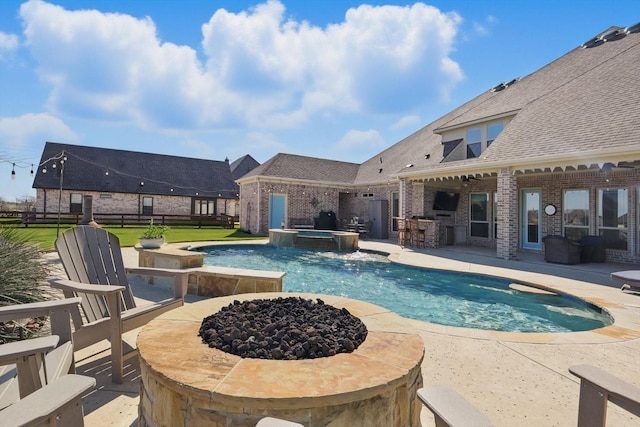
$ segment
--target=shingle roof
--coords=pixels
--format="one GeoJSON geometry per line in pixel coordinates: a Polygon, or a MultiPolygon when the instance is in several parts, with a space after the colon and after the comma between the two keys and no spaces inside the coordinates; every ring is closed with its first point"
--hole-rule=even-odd
{"type": "Polygon", "coordinates": [[[248,179],[254,177],[274,177],[298,180],[316,181],[329,183],[352,183],[358,170],[359,164],[295,155],[279,153],[244,176],[243,175],[242,180],[248,179]]]}
{"type": "MultiPolygon", "coordinates": [[[[500,160],[543,154],[547,156],[573,152],[577,155],[592,150],[604,150],[632,144],[640,144],[640,66],[640,32],[618,40],[587,49],[577,48],[565,56],[562,63],[556,66],[568,74],[575,74],[574,78],[557,82],[553,90],[541,95],[527,104],[486,152],[487,159],[500,160]],[[531,142],[535,142],[535,152],[532,152],[531,142]]],[[[539,72],[538,78],[545,78],[545,68],[539,72]]]]}
{"type": "MultiPolygon", "coordinates": [[[[238,192],[238,186],[232,178],[229,164],[225,162],[111,149],[90,147],[47,142],[42,155],[41,163],[64,152],[67,158],[64,169],[63,188],[68,190],[149,194],[190,196],[213,197],[235,198],[238,192]]],[[[57,189],[60,185],[60,177],[49,163],[47,169],[47,173],[43,173],[43,167],[39,167],[32,188],[57,189]]]]}
{"type": "Polygon", "coordinates": [[[231,163],[230,166],[232,177],[235,181],[240,178],[261,164],[248,154],[231,163]]]}
{"type": "MultiPolygon", "coordinates": [[[[352,185],[383,184],[395,179],[398,174],[408,177],[416,177],[438,174],[445,176],[513,165],[523,168],[528,164],[534,166],[545,160],[549,166],[563,167],[615,158],[620,155],[640,159],[640,69],[640,33],[636,32],[589,48],[578,47],[535,72],[516,81],[499,91],[488,90],[356,167],[352,185]],[[479,158],[442,162],[444,150],[440,131],[500,116],[515,116],[479,158]]],[[[279,154],[247,175],[325,181],[333,174],[322,173],[322,165],[329,161],[337,169],[340,162],[279,154]]],[[[348,182],[348,173],[339,175],[339,182],[348,182]]],[[[351,172],[354,164],[347,164],[351,172]]]]}
{"type": "MultiPolygon", "coordinates": [[[[485,168],[495,165],[517,164],[523,168],[526,163],[534,165],[543,161],[552,167],[554,162],[560,167],[597,162],[600,155],[602,159],[611,158],[615,153],[635,151],[640,160],[640,96],[640,68],[636,66],[640,61],[640,33],[632,33],[625,37],[590,48],[578,47],[532,74],[523,78],[507,88],[497,92],[488,91],[475,98],[473,108],[457,109],[450,113],[454,118],[437,127],[440,130],[515,111],[516,115],[490,147],[485,150],[480,158],[457,161],[422,168],[421,171],[435,173],[464,168],[485,168]]],[[[407,175],[421,172],[404,170],[407,175]]]]}

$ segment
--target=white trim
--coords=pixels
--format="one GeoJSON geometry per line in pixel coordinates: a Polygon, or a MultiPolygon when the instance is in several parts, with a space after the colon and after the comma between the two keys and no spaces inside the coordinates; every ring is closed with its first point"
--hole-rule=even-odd
{"type": "Polygon", "coordinates": [[[472,126],[496,120],[514,116],[521,110],[519,109],[491,116],[484,117],[479,119],[469,121],[459,124],[437,128],[433,130],[433,133],[438,134],[470,126],[472,126]]]}

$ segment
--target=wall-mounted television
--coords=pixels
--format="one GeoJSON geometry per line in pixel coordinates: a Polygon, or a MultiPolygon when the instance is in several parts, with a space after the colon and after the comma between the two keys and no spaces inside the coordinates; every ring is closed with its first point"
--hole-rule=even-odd
{"type": "Polygon", "coordinates": [[[456,211],[459,199],[459,193],[447,192],[441,191],[437,191],[435,195],[433,206],[433,210],[448,211],[456,211]]]}

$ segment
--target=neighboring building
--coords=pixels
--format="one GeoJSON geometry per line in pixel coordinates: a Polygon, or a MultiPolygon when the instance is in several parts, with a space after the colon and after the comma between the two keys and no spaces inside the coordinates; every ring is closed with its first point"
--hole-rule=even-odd
{"type": "Polygon", "coordinates": [[[233,179],[229,162],[198,159],[47,142],[33,184],[37,192],[36,211],[47,213],[75,213],[82,212],[83,195],[93,195],[93,213],[116,213],[150,215],[208,215],[223,214],[236,216],[238,212],[238,186],[233,179]]]}
{"type": "Polygon", "coordinates": [[[231,163],[230,166],[231,174],[233,179],[236,180],[248,173],[260,165],[253,157],[247,154],[231,163]]]}
{"type": "Polygon", "coordinates": [[[640,72],[640,35],[638,25],[626,29],[613,27],[532,74],[497,86],[454,110],[360,165],[280,154],[240,178],[241,228],[261,233],[293,218],[317,216],[321,210],[333,210],[339,218],[348,219],[354,216],[372,220],[374,201],[383,200],[387,210],[383,217],[389,235],[394,236],[396,216],[430,218],[438,225],[430,245],[465,244],[494,247],[499,258],[514,259],[518,250],[542,251],[544,235],[560,234],[576,240],[585,235],[600,235],[606,238],[608,261],[640,262],[640,72]]]}

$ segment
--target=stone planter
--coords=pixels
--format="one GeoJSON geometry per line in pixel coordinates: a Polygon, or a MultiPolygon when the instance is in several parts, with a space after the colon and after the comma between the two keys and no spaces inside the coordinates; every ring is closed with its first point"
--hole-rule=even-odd
{"type": "Polygon", "coordinates": [[[157,249],[161,247],[164,243],[164,238],[160,237],[162,238],[139,238],[139,242],[142,248],[147,249],[157,249]]]}

